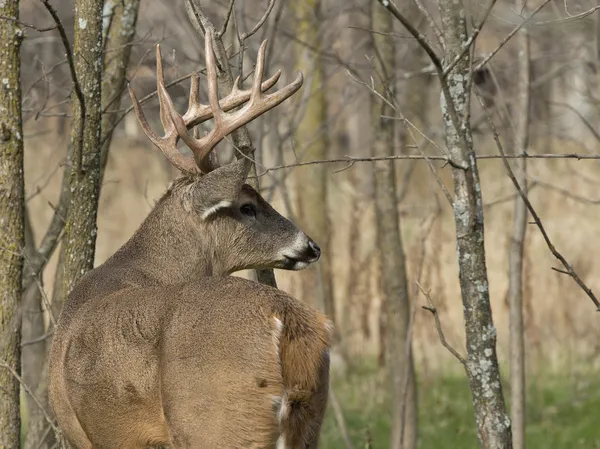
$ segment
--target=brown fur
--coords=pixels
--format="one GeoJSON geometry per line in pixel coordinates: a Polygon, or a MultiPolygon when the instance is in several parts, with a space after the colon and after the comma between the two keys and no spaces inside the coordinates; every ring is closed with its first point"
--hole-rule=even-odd
{"type": "Polygon", "coordinates": [[[171,187],[133,237],[104,264],[86,274],[72,292],[62,312],[50,353],[49,394],[59,424],[73,448],[141,448],[152,445],[169,445],[174,448],[273,448],[282,434],[286,449],[316,448],[327,397],[331,325],[323,315],[281,291],[243,279],[227,276],[238,269],[276,267],[298,270],[314,260],[314,244],[292,224],[272,209],[251,187],[242,184],[248,169],[238,162],[200,177],[180,180],[171,187]],[[257,211],[255,219],[240,213],[242,205],[252,203],[257,211]],[[207,210],[224,200],[231,204],[201,218],[207,210]],[[281,256],[292,251],[293,259],[281,256]],[[306,248],[300,244],[306,238],[306,248]]]}

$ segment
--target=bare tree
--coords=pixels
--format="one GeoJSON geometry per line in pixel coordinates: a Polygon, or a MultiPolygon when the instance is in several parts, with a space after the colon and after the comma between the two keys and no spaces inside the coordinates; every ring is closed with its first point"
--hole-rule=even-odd
{"type": "MultiPolygon", "coordinates": [[[[374,162],[375,178],[375,201],[378,247],[382,273],[381,278],[385,306],[387,363],[390,373],[392,388],[392,426],[391,449],[416,448],[417,436],[416,389],[411,347],[408,337],[410,306],[405,257],[397,207],[396,176],[395,165],[390,161],[374,162]]],[[[395,50],[393,39],[393,17],[377,3],[373,2],[371,6],[371,28],[376,31],[373,35],[376,90],[394,95],[394,80],[396,75],[395,50]]],[[[372,151],[374,157],[386,157],[394,154],[395,128],[394,121],[387,118],[395,112],[385,100],[373,97],[371,117],[373,138],[372,151]]]]}
{"type": "Polygon", "coordinates": [[[72,146],[72,155],[70,163],[69,188],[69,207],[62,248],[64,255],[64,268],[61,295],[64,299],[82,275],[93,268],[97,230],[96,220],[99,194],[100,190],[101,120],[102,107],[101,98],[103,57],[103,39],[102,24],[103,0],[75,0],[75,27],[73,53],[76,100],[73,105],[72,146]]]}
{"type": "MultiPolygon", "coordinates": [[[[319,54],[321,46],[319,37],[321,32],[318,28],[321,0],[309,0],[291,3],[294,14],[296,39],[308,45],[296,46],[296,65],[308,78],[304,92],[306,100],[303,106],[303,115],[296,128],[297,155],[303,160],[326,159],[328,143],[328,134],[325,129],[327,120],[327,101],[325,89],[325,76],[323,62],[319,54]]],[[[295,180],[301,191],[297,199],[297,215],[299,223],[321,245],[325,259],[316,267],[303,274],[302,295],[303,299],[318,298],[326,314],[335,322],[335,311],[333,295],[333,288],[329,257],[330,228],[327,211],[327,167],[317,166],[309,170],[297,171],[295,180]]]]}
{"type": "Polygon", "coordinates": [[[108,17],[103,17],[110,22],[104,30],[105,35],[104,40],[105,53],[104,58],[104,68],[102,82],[102,109],[105,114],[102,118],[102,146],[101,163],[102,179],[108,159],[108,153],[112,139],[113,132],[120,116],[118,112],[126,81],[126,72],[131,54],[132,44],[136,29],[140,0],[106,0],[105,11],[109,10],[108,17]]]}
{"type": "Polygon", "coordinates": [[[20,443],[20,403],[19,399],[20,385],[16,375],[20,372],[21,342],[20,318],[18,309],[21,293],[24,243],[24,187],[23,164],[23,137],[21,103],[20,70],[20,61],[19,54],[23,33],[19,25],[19,0],[6,0],[0,3],[0,62],[0,269],[0,447],[18,448],[20,443]]]}
{"type": "MultiPolygon", "coordinates": [[[[514,214],[509,256],[509,285],[508,296],[510,320],[510,368],[512,439],[514,449],[525,449],[525,412],[526,388],[524,342],[523,301],[523,267],[524,245],[527,223],[527,206],[521,197],[517,196],[514,203],[514,214]]],[[[530,63],[529,40],[527,27],[523,27],[517,35],[518,57],[518,71],[517,80],[518,98],[516,106],[516,123],[515,154],[526,154],[529,138],[530,80],[530,63]]],[[[527,193],[527,159],[516,159],[515,164],[515,175],[525,195],[527,193]]],[[[515,7],[517,11],[526,11],[526,3],[522,0],[515,0],[515,7]]]]}
{"type": "Polygon", "coordinates": [[[470,385],[478,431],[478,438],[482,447],[492,449],[508,448],[512,446],[511,427],[504,400],[496,351],[496,330],[493,323],[485,258],[483,204],[470,120],[471,70],[471,41],[467,29],[467,15],[463,0],[439,0],[439,8],[442,24],[441,36],[444,42],[444,65],[425,37],[411,23],[394,4],[386,0],[379,0],[421,44],[435,65],[442,86],[441,105],[445,135],[454,184],[454,197],[452,201],[456,230],[460,285],[463,305],[466,335],[467,359],[462,359],[470,385]]]}

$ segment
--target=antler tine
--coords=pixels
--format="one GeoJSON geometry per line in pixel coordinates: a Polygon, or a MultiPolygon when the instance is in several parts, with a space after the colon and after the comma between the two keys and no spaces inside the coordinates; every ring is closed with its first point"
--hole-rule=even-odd
{"type": "Polygon", "coordinates": [[[264,63],[267,40],[265,39],[261,44],[259,48],[253,81],[251,97],[250,102],[254,102],[263,96],[261,89],[261,83],[264,71],[264,63]]]}
{"type": "Polygon", "coordinates": [[[298,72],[296,79],[288,85],[272,94],[267,95],[262,92],[262,81],[266,44],[266,40],[261,44],[258,54],[250,100],[244,107],[237,111],[230,113],[225,113],[219,105],[216,71],[211,34],[207,32],[206,39],[206,57],[209,97],[212,112],[215,118],[215,125],[208,135],[200,139],[196,139],[187,133],[185,120],[171,110],[171,118],[179,135],[193,152],[196,163],[204,173],[211,170],[211,164],[207,162],[207,157],[213,148],[226,136],[238,128],[248,123],[279,104],[292,95],[300,88],[303,82],[302,72],[298,72]]]}
{"type": "Polygon", "coordinates": [[[150,141],[159,148],[171,163],[181,171],[187,173],[197,173],[199,169],[193,158],[182,155],[176,148],[177,134],[172,132],[166,134],[165,137],[161,137],[152,129],[147,120],[139,102],[131,86],[128,83],[128,88],[135,114],[142,129],[150,141]]]}
{"type": "Polygon", "coordinates": [[[167,91],[164,84],[164,74],[162,62],[162,56],[160,46],[160,44],[157,44],[156,49],[157,78],[157,91],[159,99],[159,103],[160,119],[164,130],[167,134],[174,128],[170,119],[170,114],[166,111],[165,99],[162,93],[167,91]]]}
{"type": "Polygon", "coordinates": [[[160,117],[165,133],[162,138],[151,128],[131,87],[128,86],[136,116],[144,132],[151,142],[161,150],[172,164],[182,171],[192,174],[200,171],[207,173],[216,167],[208,157],[213,148],[226,136],[236,129],[251,121],[268,110],[276,106],[289,97],[299,89],[303,82],[303,76],[299,71],[296,80],[273,94],[265,95],[264,91],[270,89],[280,78],[281,70],[262,83],[266,42],[262,43],[259,50],[252,88],[248,90],[240,90],[238,86],[239,76],[230,94],[220,101],[218,97],[218,88],[215,57],[213,49],[213,36],[208,32],[205,43],[209,98],[210,105],[199,104],[199,73],[192,74],[188,111],[182,116],[177,112],[165,86],[160,46],[157,44],[157,89],[160,105],[160,117]],[[197,139],[188,135],[187,130],[211,118],[215,119],[213,130],[205,137],[197,139]],[[184,156],[177,149],[177,141],[181,137],[194,153],[194,158],[184,156]],[[242,109],[232,113],[225,112],[241,105],[250,100],[242,109]]]}

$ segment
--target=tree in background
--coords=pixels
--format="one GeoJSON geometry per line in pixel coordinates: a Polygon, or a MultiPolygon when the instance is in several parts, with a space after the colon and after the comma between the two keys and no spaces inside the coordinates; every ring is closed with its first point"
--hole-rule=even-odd
{"type": "MultiPolygon", "coordinates": [[[[375,201],[378,247],[380,261],[382,290],[384,294],[384,318],[386,322],[386,360],[391,380],[392,400],[392,426],[391,449],[411,449],[416,447],[417,439],[417,414],[415,377],[409,333],[409,324],[411,311],[404,250],[397,206],[398,201],[395,164],[390,161],[374,162],[375,177],[375,201]]],[[[393,38],[393,17],[377,3],[373,2],[371,6],[371,29],[376,31],[373,33],[375,81],[374,89],[393,98],[395,94],[394,81],[396,76],[395,49],[393,38]]],[[[392,107],[383,99],[373,96],[371,117],[372,147],[373,156],[378,157],[393,156],[396,145],[395,121],[388,118],[394,114],[392,107]]]]}
{"type": "MultiPolygon", "coordinates": [[[[319,29],[319,20],[321,0],[308,0],[299,2],[291,2],[290,6],[294,12],[295,28],[295,37],[300,42],[296,46],[296,67],[306,75],[307,80],[303,89],[302,117],[299,121],[295,132],[296,154],[300,160],[314,160],[325,159],[328,155],[327,110],[327,101],[325,85],[325,74],[323,62],[319,55],[321,44],[319,29]]],[[[299,275],[303,278],[301,298],[306,301],[316,301],[334,323],[336,322],[329,246],[331,238],[327,204],[327,167],[318,165],[306,170],[299,170],[295,175],[297,194],[297,214],[299,224],[322,248],[323,260],[299,275]]]]}
{"type": "MultiPolygon", "coordinates": [[[[525,372],[525,357],[524,338],[525,334],[523,314],[523,278],[524,246],[526,233],[528,212],[526,204],[521,197],[517,196],[514,203],[513,227],[510,241],[509,260],[509,283],[508,294],[510,325],[510,376],[512,437],[513,449],[524,449],[525,443],[526,379],[525,372]]],[[[523,154],[527,152],[529,141],[530,80],[530,61],[529,38],[527,27],[523,27],[516,36],[518,57],[517,92],[518,98],[515,112],[515,154],[523,154]]],[[[527,159],[517,159],[514,164],[517,180],[525,193],[527,193],[527,159]]],[[[515,8],[519,11],[527,12],[526,3],[522,0],[515,0],[515,8]]]]}
{"type": "Polygon", "coordinates": [[[20,63],[20,49],[23,33],[18,23],[19,15],[19,0],[6,0],[0,3],[0,15],[7,19],[0,20],[0,101],[0,447],[11,448],[18,448],[20,443],[20,429],[21,425],[19,396],[20,386],[17,376],[20,372],[21,341],[19,308],[23,265],[24,237],[24,181],[23,158],[23,136],[21,106],[20,63]]]}
{"type": "Polygon", "coordinates": [[[76,102],[73,106],[73,119],[71,139],[72,151],[69,179],[69,204],[62,249],[64,260],[62,279],[61,300],[64,301],[81,276],[93,268],[97,230],[96,219],[100,189],[101,169],[102,101],[103,34],[102,23],[104,0],[75,0],[75,29],[73,51],[76,102]]]}
{"type": "Polygon", "coordinates": [[[449,159],[451,163],[454,186],[454,197],[448,199],[452,202],[456,232],[458,265],[465,324],[467,357],[457,356],[464,366],[470,385],[480,445],[485,448],[494,449],[509,448],[512,444],[511,427],[504,400],[496,351],[496,330],[494,326],[490,301],[484,243],[484,224],[482,195],[470,121],[471,75],[471,59],[466,9],[462,0],[440,0],[439,4],[442,27],[440,39],[444,42],[443,63],[426,39],[394,4],[384,0],[378,0],[419,42],[427,52],[436,68],[441,84],[441,108],[444,126],[444,137],[449,159]]]}

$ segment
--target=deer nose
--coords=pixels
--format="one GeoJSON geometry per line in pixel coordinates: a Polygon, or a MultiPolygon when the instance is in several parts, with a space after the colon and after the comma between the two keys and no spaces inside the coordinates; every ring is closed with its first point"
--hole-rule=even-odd
{"type": "Polygon", "coordinates": [[[308,245],[310,249],[314,254],[314,256],[317,260],[320,257],[321,251],[320,247],[311,239],[309,239],[308,244],[308,245]]]}

